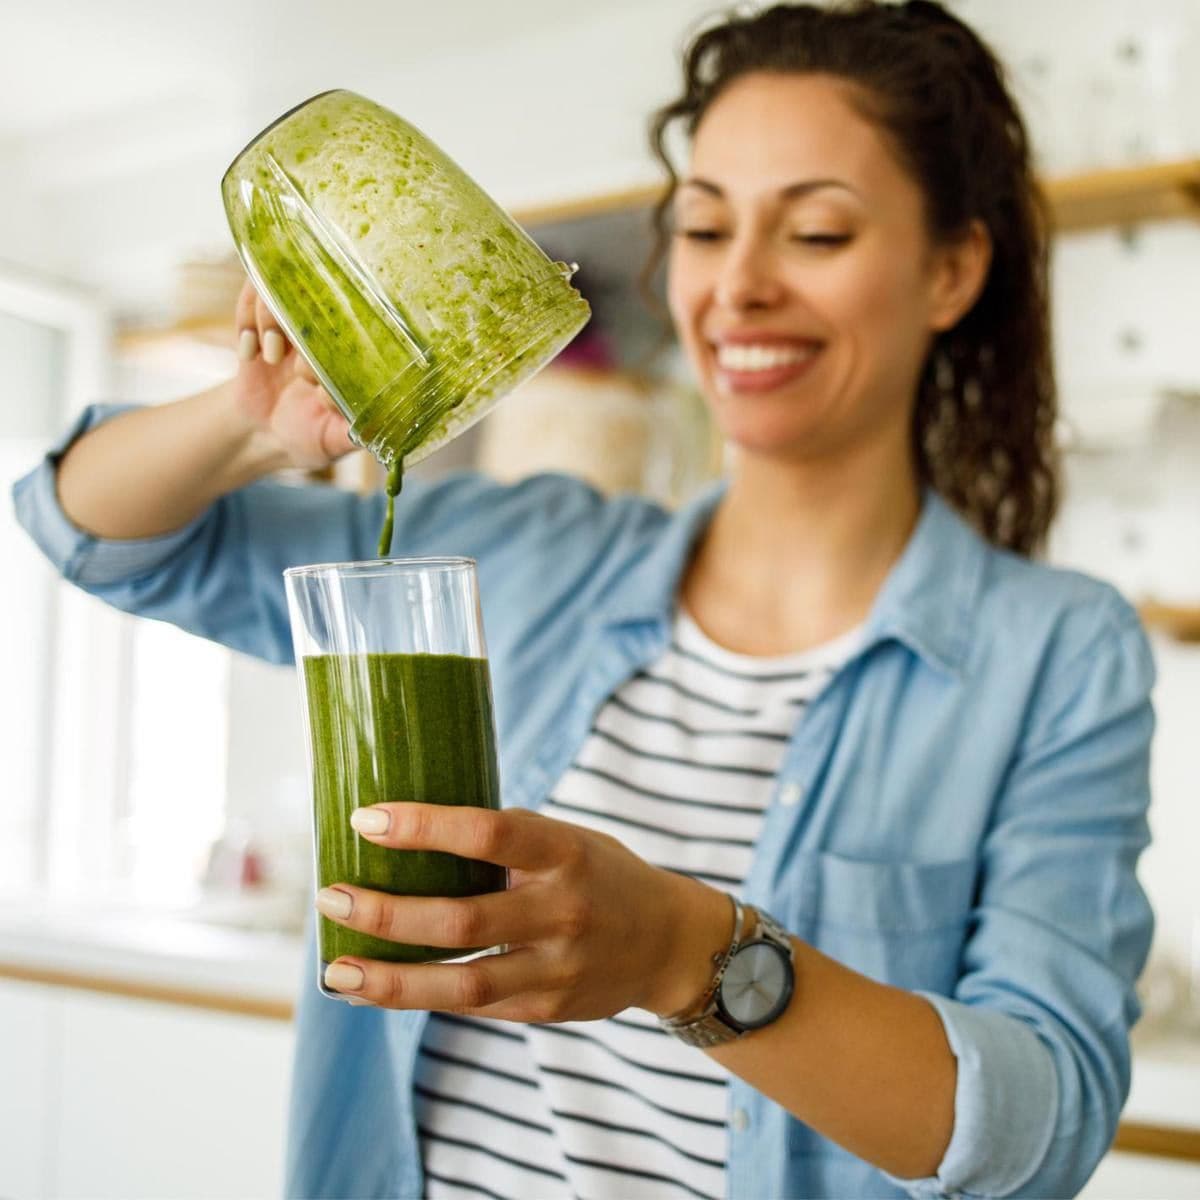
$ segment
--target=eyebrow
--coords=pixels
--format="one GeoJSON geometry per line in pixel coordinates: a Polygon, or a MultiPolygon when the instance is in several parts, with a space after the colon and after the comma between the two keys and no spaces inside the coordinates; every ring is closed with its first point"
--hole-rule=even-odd
{"type": "MultiPolygon", "coordinates": [[[[857,196],[857,190],[845,181],[834,178],[817,178],[798,181],[787,185],[779,190],[779,195],[785,199],[796,198],[824,188],[837,188],[848,191],[857,196]]],[[[724,198],[725,191],[716,183],[700,177],[687,177],[680,182],[681,187],[692,186],[719,198],[724,198]]]]}

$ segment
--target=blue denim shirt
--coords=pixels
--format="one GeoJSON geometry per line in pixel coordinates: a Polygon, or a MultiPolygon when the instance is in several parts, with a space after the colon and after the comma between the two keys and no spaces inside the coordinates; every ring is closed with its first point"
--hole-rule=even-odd
{"type": "MultiPolygon", "coordinates": [[[[1068,1196],[1080,1187],[1109,1145],[1130,1082],[1128,1031],[1139,1013],[1133,986],[1149,948],[1153,920],[1134,867],[1146,843],[1152,662],[1135,614],[1111,587],[990,548],[934,494],[926,495],[918,527],[877,597],[861,648],[796,725],[746,884],[746,895],[819,949],[869,977],[923,994],[938,1010],[957,1061],[954,1135],[935,1178],[899,1181],[854,1158],[737,1078],[730,1085],[729,1196],[745,1198],[985,1195],[1068,1196]]],[[[477,558],[493,672],[505,803],[537,808],[572,759],[605,697],[665,648],[678,585],[691,547],[721,496],[718,487],[675,515],[634,497],[606,500],[575,480],[545,475],[508,488],[465,473],[431,485],[410,483],[397,506],[396,545],[403,555],[465,555],[477,558]]],[[[277,664],[293,656],[280,571],[292,564],[373,557],[382,498],[263,481],[224,498],[186,528],[167,536],[121,542],[98,540],[72,527],[55,500],[53,456],[15,486],[17,514],[64,577],[122,609],[158,618],[277,664]]],[[[312,962],[299,1003],[287,1190],[295,1196],[420,1197],[423,1177],[411,1103],[412,1066],[426,1015],[355,1008],[319,996],[312,962]]],[[[88,411],[62,445],[112,410],[88,411]]]]}

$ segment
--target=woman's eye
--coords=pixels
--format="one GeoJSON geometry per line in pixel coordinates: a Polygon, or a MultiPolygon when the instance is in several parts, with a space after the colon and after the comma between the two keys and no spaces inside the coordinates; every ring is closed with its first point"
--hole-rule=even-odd
{"type": "Polygon", "coordinates": [[[824,246],[835,246],[847,243],[850,239],[850,234],[812,233],[794,235],[793,240],[804,244],[824,246]]]}
{"type": "Polygon", "coordinates": [[[720,230],[708,228],[683,228],[677,231],[678,236],[694,241],[705,242],[714,242],[725,236],[720,230]]]}

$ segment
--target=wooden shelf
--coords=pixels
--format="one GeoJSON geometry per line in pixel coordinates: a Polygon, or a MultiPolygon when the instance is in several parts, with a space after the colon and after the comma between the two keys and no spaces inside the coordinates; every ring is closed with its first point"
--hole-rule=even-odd
{"type": "Polygon", "coordinates": [[[1200,643],[1200,606],[1187,606],[1164,604],[1149,598],[1138,605],[1138,611],[1143,623],[1148,630],[1163,633],[1179,641],[1189,643],[1200,643]]]}
{"type": "Polygon", "coordinates": [[[640,209],[650,209],[662,195],[663,186],[656,184],[561,200],[543,205],[522,207],[512,210],[512,216],[520,224],[528,229],[565,222],[604,216],[614,213],[640,209]]]}
{"type": "Polygon", "coordinates": [[[124,357],[160,359],[164,350],[202,347],[212,350],[234,352],[236,348],[231,312],[226,319],[185,319],[168,324],[124,327],[118,329],[115,339],[116,352],[124,357]]]}
{"type": "Polygon", "coordinates": [[[1056,233],[1065,233],[1124,226],[1150,221],[1182,218],[1200,220],[1200,159],[1091,172],[1047,181],[1045,187],[1051,205],[1056,233]]]}
{"type": "MultiPolygon", "coordinates": [[[[1180,161],[1095,171],[1045,180],[1043,184],[1052,210],[1054,231],[1059,234],[1170,219],[1200,219],[1200,158],[1180,161]]],[[[656,185],[585,197],[514,211],[515,219],[528,228],[598,216],[634,208],[650,208],[661,195],[661,187],[656,185]]]]}
{"type": "MultiPolygon", "coordinates": [[[[1200,158],[1180,161],[1094,171],[1044,180],[1043,185],[1051,206],[1054,232],[1062,234],[1169,219],[1200,219],[1200,158]]],[[[637,208],[649,209],[663,193],[660,185],[647,186],[565,200],[556,203],[519,209],[512,214],[526,228],[596,217],[637,208]]]]}
{"type": "MultiPolygon", "coordinates": [[[[1054,232],[1061,234],[1168,219],[1200,219],[1200,158],[1182,161],[1091,172],[1047,180],[1044,185],[1051,206],[1054,232]]],[[[543,205],[517,208],[512,215],[527,229],[536,229],[651,208],[661,194],[661,185],[655,184],[566,199],[543,205]]],[[[118,351],[135,355],[177,339],[223,349],[233,347],[232,322],[223,314],[210,319],[192,318],[165,326],[127,329],[117,334],[118,351]]]]}

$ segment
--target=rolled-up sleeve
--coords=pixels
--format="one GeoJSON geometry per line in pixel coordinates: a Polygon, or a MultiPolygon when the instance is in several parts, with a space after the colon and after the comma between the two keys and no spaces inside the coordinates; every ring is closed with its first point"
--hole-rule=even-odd
{"type": "Polygon", "coordinates": [[[165,535],[134,539],[102,539],[76,526],[62,509],[57,492],[57,466],[68,448],[88,431],[135,406],[97,405],[88,407],[40,463],[12,487],[16,518],[63,578],[118,609],[172,623],[187,631],[275,663],[291,662],[291,644],[281,572],[297,562],[366,557],[353,551],[369,547],[371,526],[377,523],[378,504],[335,488],[297,487],[271,481],[254,484],[223,497],[189,523],[165,535]]]}
{"type": "Polygon", "coordinates": [[[56,473],[59,461],[73,443],[96,426],[133,406],[94,405],[87,408],[48,451],[42,462],[14,485],[13,499],[16,516],[31,537],[54,566],[66,577],[85,585],[89,583],[102,583],[144,574],[169,559],[188,541],[200,523],[200,519],[164,536],[103,543],[73,524],[62,509],[57,496],[56,473]],[[100,544],[106,547],[105,552],[94,553],[100,544]]]}
{"type": "MultiPolygon", "coordinates": [[[[126,540],[98,538],[74,525],[60,506],[56,483],[57,465],[68,447],[88,430],[133,406],[91,406],[12,491],[16,517],[63,578],[123,611],[168,622],[192,633],[277,664],[292,661],[292,644],[282,571],[298,564],[373,559],[385,501],[380,493],[361,495],[335,487],[297,486],[268,478],[223,496],[186,526],[163,536],[126,540]]],[[[493,604],[534,613],[575,580],[587,577],[597,547],[612,541],[612,523],[599,493],[566,477],[543,475],[505,486],[474,472],[457,472],[433,481],[408,481],[396,504],[394,546],[404,555],[452,554],[475,558],[489,574],[493,604]]]]}
{"type": "Polygon", "coordinates": [[[980,888],[954,997],[926,995],[942,1019],[958,1071],[953,1137],[935,1178],[897,1181],[913,1196],[1002,1196],[1065,1197],[1077,1194],[1111,1143],[1130,1082],[1129,1032],[1140,1012],[1134,988],[1149,949],[1154,918],[1136,876],[1137,859],[1148,842],[1149,752],[1153,721],[1150,696],[1154,673],[1150,652],[1134,611],[1114,594],[1062,633],[1057,663],[1050,661],[984,842],[980,888]]]}

